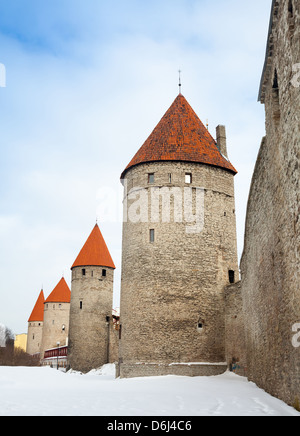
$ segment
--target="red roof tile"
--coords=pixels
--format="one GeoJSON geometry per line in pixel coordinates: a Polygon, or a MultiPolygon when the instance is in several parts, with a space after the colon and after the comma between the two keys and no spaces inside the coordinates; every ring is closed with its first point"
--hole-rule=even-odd
{"type": "Polygon", "coordinates": [[[108,249],[104,239],[97,223],[93,230],[74,263],[71,269],[80,266],[98,266],[107,267],[115,269],[115,266],[108,249]]]}
{"type": "Polygon", "coordinates": [[[232,165],[220,152],[215,141],[182,94],[179,94],[169,109],[146,141],[123,172],[120,178],[123,178],[128,170],[137,165],[144,163],[162,161],[176,161],[200,163],[219,167],[230,171],[236,175],[237,171],[232,165]]]}
{"type": "Polygon", "coordinates": [[[43,322],[44,318],[44,302],[45,300],[43,291],[42,289],[32,312],[28,321],[29,322],[43,322]]]}
{"type": "Polygon", "coordinates": [[[71,297],[71,292],[64,278],[62,278],[58,284],[54,289],[45,302],[46,303],[70,303],[71,297]]]}

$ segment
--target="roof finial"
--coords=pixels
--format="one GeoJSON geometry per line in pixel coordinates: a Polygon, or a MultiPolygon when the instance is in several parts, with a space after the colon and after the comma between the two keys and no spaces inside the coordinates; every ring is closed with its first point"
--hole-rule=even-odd
{"type": "Polygon", "coordinates": [[[181,89],[182,85],[181,82],[181,72],[183,71],[179,70],[178,72],[179,74],[179,94],[181,94],[181,89]]]}

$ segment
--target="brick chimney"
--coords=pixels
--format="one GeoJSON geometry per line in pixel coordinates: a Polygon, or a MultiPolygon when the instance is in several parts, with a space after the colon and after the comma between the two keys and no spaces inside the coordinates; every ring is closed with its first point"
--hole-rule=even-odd
{"type": "Polygon", "coordinates": [[[226,129],[226,127],[222,125],[218,125],[216,129],[217,137],[217,145],[219,149],[220,152],[227,158],[228,158],[227,149],[226,129]]]}

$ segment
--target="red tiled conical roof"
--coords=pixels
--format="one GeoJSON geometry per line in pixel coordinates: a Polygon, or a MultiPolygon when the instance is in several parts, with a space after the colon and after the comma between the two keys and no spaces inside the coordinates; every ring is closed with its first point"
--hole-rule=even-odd
{"type": "Polygon", "coordinates": [[[70,303],[71,297],[71,292],[64,278],[62,278],[58,284],[54,289],[45,302],[46,303],[70,303]]]}
{"type": "Polygon", "coordinates": [[[143,163],[163,161],[176,161],[200,163],[219,167],[230,171],[236,175],[237,171],[232,165],[220,152],[215,141],[187,101],[183,95],[179,94],[169,109],[146,141],[123,172],[120,178],[123,178],[128,170],[133,167],[143,163]]]}
{"type": "Polygon", "coordinates": [[[93,230],[74,263],[71,269],[80,266],[98,266],[107,267],[115,269],[115,266],[101,232],[99,227],[97,223],[93,230]]]}
{"type": "Polygon", "coordinates": [[[43,290],[40,293],[36,303],[28,321],[29,322],[43,322],[44,318],[44,304],[45,300],[43,290]]]}

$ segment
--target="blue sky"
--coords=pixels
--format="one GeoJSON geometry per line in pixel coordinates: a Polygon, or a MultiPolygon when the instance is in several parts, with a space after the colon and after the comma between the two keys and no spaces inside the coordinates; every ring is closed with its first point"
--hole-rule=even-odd
{"type": "Polygon", "coordinates": [[[256,101],[264,59],[271,4],[271,0],[255,0],[248,2],[233,0],[153,0],[149,1],[55,0],[48,2],[37,0],[0,0],[0,62],[6,67],[6,88],[0,88],[0,273],[2,279],[0,285],[0,321],[19,333],[27,331],[27,321],[42,285],[47,296],[64,274],[70,286],[70,268],[95,223],[96,216],[116,264],[115,305],[118,305],[121,259],[121,220],[108,220],[106,206],[119,217],[121,209],[120,174],[176,97],[178,92],[178,68],[182,70],[182,92],[204,123],[208,118],[210,132],[214,137],[217,124],[225,124],[227,128],[229,156],[239,173],[236,179],[236,193],[239,255],[242,251],[245,214],[250,183],[261,139],[264,134],[264,108],[256,101]],[[107,192],[106,204],[103,200],[103,192],[107,192]]]}

